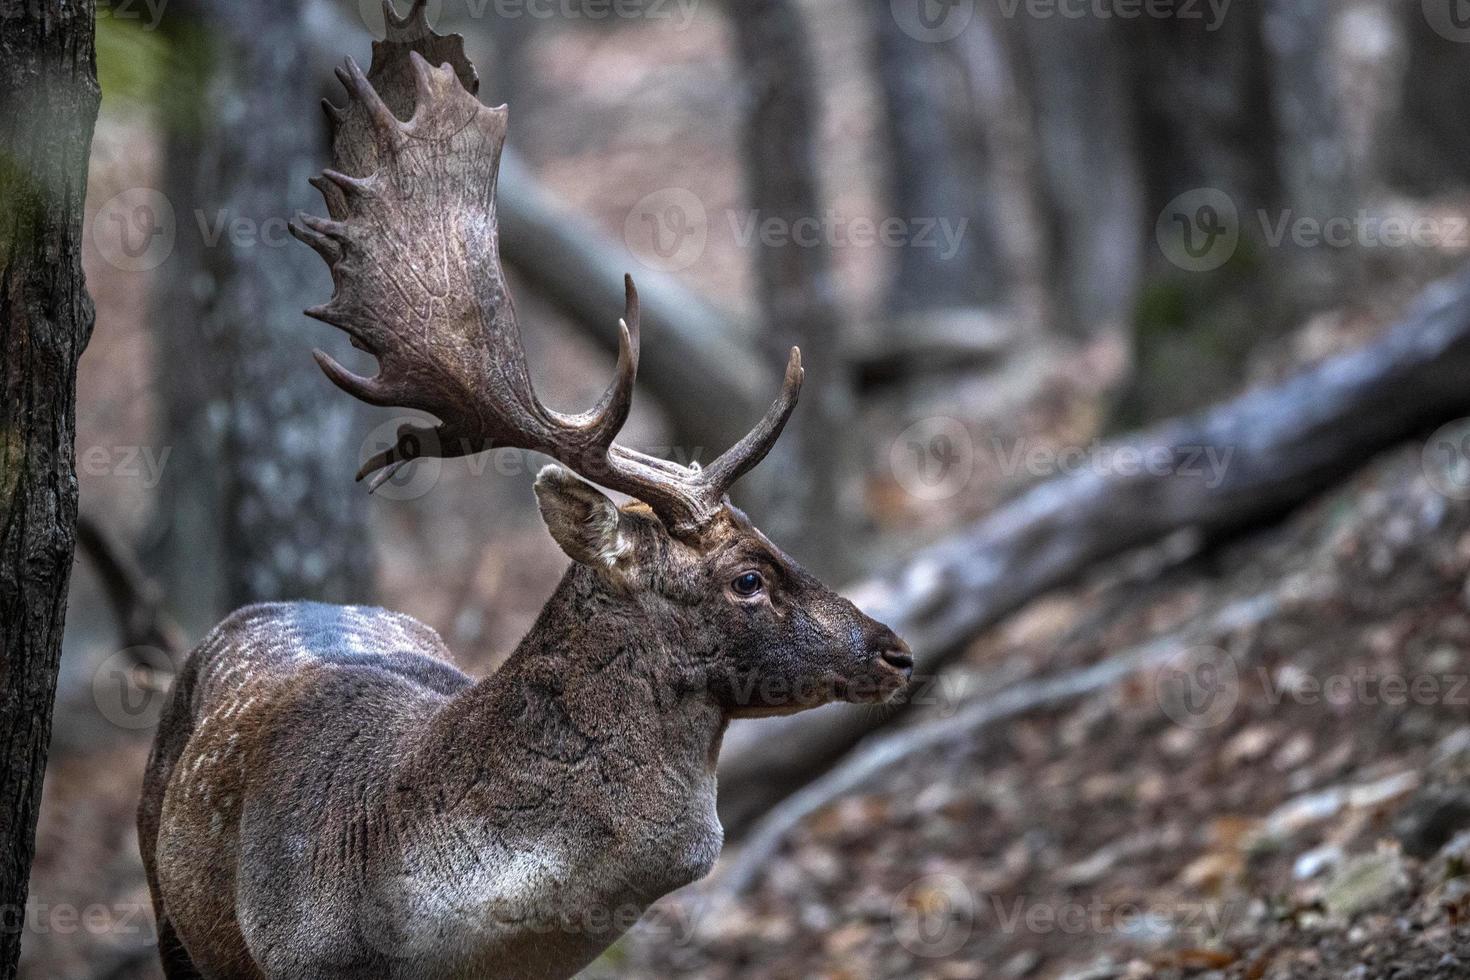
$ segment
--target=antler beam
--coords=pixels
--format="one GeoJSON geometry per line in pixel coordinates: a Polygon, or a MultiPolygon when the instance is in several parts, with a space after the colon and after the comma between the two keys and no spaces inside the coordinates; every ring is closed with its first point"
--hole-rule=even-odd
{"type": "Polygon", "coordinates": [[[337,72],[350,98],[345,108],[324,103],[333,128],[333,167],[312,181],[326,201],[329,218],[300,215],[291,232],[324,257],[336,287],[331,302],[305,312],[347,332],[354,345],[376,356],[381,370],[373,379],[355,375],[319,350],[314,355],[326,375],[343,390],[367,403],[420,409],[439,418],[438,426],[403,425],[393,446],[364,462],[357,479],[372,476],[370,490],[418,456],[454,457],[505,446],[544,452],[592,481],[642,500],[677,534],[697,533],[723,506],[729,486],[769,453],[796,404],[803,378],[799,351],[792,349],[781,392],[762,421],[707,468],[675,464],[614,444],[630,409],[639,356],[639,301],[631,277],[625,277],[625,315],[620,324],[618,361],[613,380],[594,409],[570,416],[544,406],[535,393],[500,260],[495,192],[508,112],[479,103],[477,75],[463,54],[462,38],[432,33],[422,0],[403,18],[387,8],[388,38],[375,44],[372,66],[366,75],[350,60],[337,72]]]}

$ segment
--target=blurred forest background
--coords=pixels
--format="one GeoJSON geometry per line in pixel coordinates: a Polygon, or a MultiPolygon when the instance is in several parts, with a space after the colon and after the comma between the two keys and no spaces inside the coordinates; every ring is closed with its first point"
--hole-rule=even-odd
{"type": "MultiPolygon", "coordinates": [[[[623,271],[636,278],[646,304],[641,388],[625,440],[680,460],[712,458],[769,403],[786,346],[802,345],[807,394],[776,454],[741,486],[740,502],[797,558],[895,625],[917,648],[923,684],[895,709],[840,707],[731,730],[720,777],[729,844],[711,883],[672,896],[587,972],[591,977],[821,977],[1462,976],[1469,974],[1470,686],[1470,323],[1470,9],[1445,0],[432,0],[436,29],[463,33],[487,103],[512,106],[501,191],[503,248],[538,390],[563,410],[591,404],[610,375],[623,271]]],[[[306,181],[329,159],[319,98],[342,99],[331,70],[383,32],[379,0],[117,0],[97,12],[97,62],[103,96],[87,187],[84,261],[97,324],[80,370],[76,444],[85,532],[74,575],[20,975],[33,979],[159,977],[133,820],[142,768],[172,659],[239,604],[295,597],[387,605],[433,625],[472,674],[494,670],[529,626],[565,566],[533,508],[534,457],[419,462],[371,497],[350,479],[360,460],[392,440],[400,416],[343,397],[311,363],[313,346],[368,374],[372,361],[299,311],[329,296],[327,270],[284,229],[297,209],[322,210],[306,181]]]]}

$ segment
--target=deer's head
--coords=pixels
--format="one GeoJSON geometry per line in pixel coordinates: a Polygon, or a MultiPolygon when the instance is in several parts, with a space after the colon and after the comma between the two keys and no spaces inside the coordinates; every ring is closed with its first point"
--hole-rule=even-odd
{"type": "Polygon", "coordinates": [[[788,712],[836,698],[881,701],[906,682],[913,663],[902,641],[809,575],[762,534],[728,501],[728,488],[769,453],[796,404],[803,378],[800,353],[792,348],[781,390],[765,416],[744,438],[707,466],[683,466],[616,444],[630,407],[639,356],[639,305],[628,277],[615,378],[593,410],[569,416],[542,405],[533,388],[499,257],[495,189],[507,120],[506,108],[487,108],[476,99],[477,80],[457,41],[427,32],[420,24],[390,18],[388,36],[368,78],[351,62],[338,73],[351,97],[345,109],[326,106],[334,126],[334,168],[313,181],[325,198],[330,220],[302,214],[292,232],[326,258],[336,287],[331,302],[306,313],[340,328],[381,364],[377,378],[355,376],[319,350],[314,355],[332,382],[364,402],[421,409],[439,418],[438,426],[404,425],[394,445],[365,462],[357,478],[372,476],[374,487],[417,456],[460,456],[502,446],[536,450],[560,462],[541,473],[535,490],[552,536],[611,602],[637,605],[652,629],[678,635],[698,655],[715,696],[731,715],[788,712]],[[592,482],[627,495],[637,502],[619,509],[592,482]],[[423,54],[447,63],[434,68],[423,54]]]}
{"type": "Polygon", "coordinates": [[[694,534],[677,535],[649,506],[636,503],[620,508],[601,492],[562,467],[552,465],[540,472],[535,488],[546,525],[565,552],[593,578],[608,602],[632,607],[649,630],[673,639],[728,716],[745,717],[787,713],[834,700],[882,701],[904,685],[913,667],[908,648],[890,629],[860,612],[851,602],[833,592],[783,552],[726,500],[694,534]]]}

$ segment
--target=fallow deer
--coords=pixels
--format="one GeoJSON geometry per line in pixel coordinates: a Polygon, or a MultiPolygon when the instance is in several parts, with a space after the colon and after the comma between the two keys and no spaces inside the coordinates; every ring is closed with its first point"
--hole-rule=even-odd
{"type": "Polygon", "coordinates": [[[495,187],[508,113],[482,105],[460,38],[430,32],[420,0],[406,18],[392,11],[366,76],[350,60],[340,74],[350,97],[345,109],[331,106],[334,167],[317,179],[331,219],[301,216],[294,232],[328,261],[335,285],[332,301],[307,313],[342,329],[380,362],[377,378],[356,377],[318,350],[316,358],[331,381],[362,401],[429,411],[438,427],[404,426],[395,445],[366,462],[357,477],[390,474],[416,457],[517,447],[553,457],[533,487],[547,528],[573,563],[529,632],[498,671],[478,683],[456,669],[438,635],[412,618],[379,609],[299,603],[254,605],[228,616],[194,650],[175,679],[149,762],[139,816],[140,840],[168,978],[400,978],[567,977],[588,964],[660,896],[707,874],[723,843],[715,808],[715,761],[730,719],[792,712],[832,700],[883,701],[907,682],[913,662],[902,640],[810,576],[728,501],[728,487],[768,453],[795,405],[804,373],[793,348],[779,396],[755,429],[706,467],[675,465],[614,443],[629,410],[639,353],[639,306],[629,278],[615,379],[593,411],[569,416],[545,407],[534,393],[498,254],[495,187]],[[621,508],[573,472],[635,499],[621,508]]]}

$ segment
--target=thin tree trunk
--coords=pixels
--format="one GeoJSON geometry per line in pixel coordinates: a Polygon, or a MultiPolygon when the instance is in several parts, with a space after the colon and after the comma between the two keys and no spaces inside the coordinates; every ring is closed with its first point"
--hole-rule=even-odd
{"type": "Polygon", "coordinates": [[[746,87],[747,111],[742,140],[748,198],[758,220],[754,260],[759,295],[774,358],[785,345],[800,345],[807,379],[801,403],[783,440],[763,466],[758,483],[780,491],[769,494],[761,513],[766,528],[818,574],[830,575],[840,569],[845,541],[841,530],[852,505],[841,498],[844,464],[850,459],[844,434],[852,419],[851,384],[839,353],[841,320],[828,245],[819,234],[808,234],[823,215],[815,146],[819,120],[814,65],[798,9],[791,0],[739,0],[729,10],[746,87]],[[758,233],[764,221],[781,229],[780,239],[758,233]]]}
{"type": "Polygon", "coordinates": [[[168,189],[177,221],[177,245],[162,270],[160,366],[168,430],[179,439],[164,482],[160,511],[169,523],[157,557],[168,593],[184,623],[197,631],[234,606],[266,599],[362,600],[370,598],[373,567],[365,491],[351,480],[369,429],[363,412],[322,378],[309,353],[340,342],[300,312],[331,290],[326,275],[284,230],[294,211],[320,205],[306,181],[326,158],[325,124],[315,104],[316,84],[302,85],[302,71],[326,74],[332,65],[312,63],[308,5],[295,0],[264,0],[246,5],[229,0],[179,0],[165,20],[183,69],[171,86],[179,95],[170,112],[168,189]]]}
{"type": "Polygon", "coordinates": [[[1040,161],[1038,177],[1046,200],[1048,233],[1059,281],[1052,300],[1056,316],[1063,328],[1086,336],[1127,326],[1144,270],[1140,234],[1144,227],[1143,173],[1137,154],[1132,97],[1114,23],[1097,18],[1020,18],[1002,27],[1012,34],[1010,47],[1027,67],[1040,161]]]}
{"type": "Polygon", "coordinates": [[[982,138],[968,142],[955,124],[954,103],[974,103],[963,68],[947,47],[911,36],[886,4],[871,4],[867,8],[871,26],[874,73],[883,98],[882,131],[887,150],[884,194],[886,215],[909,221],[941,220],[962,231],[952,249],[918,245],[897,248],[873,350],[864,366],[865,378],[942,366],[994,353],[1010,339],[991,312],[1002,300],[1004,277],[996,234],[987,133],[972,127],[982,138]]]}
{"type": "MultiPolygon", "coordinates": [[[[1263,27],[1270,64],[1271,94],[1278,131],[1278,163],[1285,198],[1295,213],[1325,222],[1352,218],[1358,201],[1358,188],[1352,171],[1349,138],[1342,102],[1334,77],[1332,37],[1338,0],[1267,0],[1263,27]]],[[[1330,301],[1350,271],[1344,264],[1357,253],[1321,247],[1292,249],[1287,273],[1292,291],[1311,306],[1330,301]]]]}
{"type": "Polygon", "coordinates": [[[51,721],[75,535],[78,490],[74,465],[76,366],[93,328],[94,310],[86,289],[80,257],[88,156],[99,100],[94,51],[94,11],[90,1],[43,5],[25,0],[0,0],[0,377],[5,385],[0,417],[0,650],[0,837],[0,978],[15,977],[51,721]]]}
{"type": "Polygon", "coordinates": [[[1470,95],[1470,25],[1463,21],[1458,0],[1430,4],[1401,0],[1394,5],[1405,55],[1398,105],[1394,108],[1386,132],[1378,142],[1381,157],[1377,164],[1386,180],[1396,188],[1423,195],[1439,193],[1462,188],[1470,178],[1470,120],[1462,109],[1470,95]]]}
{"type": "Polygon", "coordinates": [[[1262,4],[1234,6],[1217,24],[1206,18],[1140,18],[1114,30],[1132,84],[1139,160],[1145,178],[1144,237],[1150,262],[1133,318],[1135,376],[1114,422],[1131,427],[1187,411],[1228,391],[1242,380],[1250,350],[1295,322],[1301,295],[1293,291],[1282,250],[1269,241],[1258,216],[1274,219],[1282,213],[1283,185],[1279,171],[1280,130],[1276,121],[1262,4]]]}

